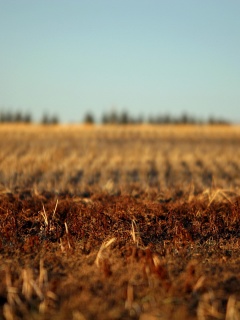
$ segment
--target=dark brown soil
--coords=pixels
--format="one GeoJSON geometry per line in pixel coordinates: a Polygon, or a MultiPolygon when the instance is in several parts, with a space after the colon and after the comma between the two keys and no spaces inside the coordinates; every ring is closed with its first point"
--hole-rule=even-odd
{"type": "Polygon", "coordinates": [[[88,198],[76,197],[66,194],[59,195],[47,193],[37,196],[26,190],[16,194],[5,194],[0,197],[0,260],[0,318],[13,319],[173,319],[224,319],[228,304],[233,300],[234,312],[238,312],[236,302],[240,297],[239,239],[240,233],[239,223],[240,205],[240,198],[233,198],[229,201],[214,201],[210,204],[205,199],[186,200],[183,195],[177,199],[159,199],[156,194],[141,194],[141,197],[125,195],[94,194],[88,198]]]}

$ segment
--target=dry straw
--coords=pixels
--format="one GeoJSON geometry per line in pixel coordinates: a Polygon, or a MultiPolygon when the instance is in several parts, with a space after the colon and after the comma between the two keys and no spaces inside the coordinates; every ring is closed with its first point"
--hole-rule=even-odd
{"type": "Polygon", "coordinates": [[[104,257],[104,252],[114,241],[115,243],[116,238],[111,238],[110,240],[103,242],[98,252],[97,256],[95,260],[96,265],[99,267],[100,267],[100,259],[101,261],[104,257]]]}

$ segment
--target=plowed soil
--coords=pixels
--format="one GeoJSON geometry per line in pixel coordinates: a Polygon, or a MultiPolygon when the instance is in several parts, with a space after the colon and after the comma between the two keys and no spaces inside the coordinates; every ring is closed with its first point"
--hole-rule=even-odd
{"type": "Polygon", "coordinates": [[[169,319],[221,319],[232,320],[240,318],[240,229],[239,225],[240,209],[239,184],[240,128],[235,126],[217,127],[153,127],[81,127],[1,126],[0,134],[0,319],[71,319],[75,320],[92,319],[138,319],[142,320],[169,319]]]}

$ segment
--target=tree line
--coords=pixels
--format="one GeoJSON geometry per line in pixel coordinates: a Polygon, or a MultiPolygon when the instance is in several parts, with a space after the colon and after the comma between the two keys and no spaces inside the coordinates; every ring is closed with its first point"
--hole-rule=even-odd
{"type": "MultiPolygon", "coordinates": [[[[112,111],[103,114],[101,118],[100,123],[104,124],[126,125],[129,124],[142,124],[142,123],[158,125],[159,124],[212,124],[210,125],[218,124],[222,124],[227,125],[231,123],[225,119],[221,118],[210,117],[206,120],[202,120],[191,116],[185,113],[179,116],[173,116],[169,114],[162,114],[155,116],[149,116],[147,119],[141,116],[135,117],[130,115],[127,111],[119,112],[112,111]]],[[[0,123],[30,123],[34,122],[32,117],[29,112],[25,113],[20,112],[0,111],[0,123]]],[[[45,112],[39,122],[44,125],[58,124],[60,121],[57,115],[51,116],[45,112]]],[[[93,113],[87,112],[84,116],[81,122],[85,124],[92,124],[99,123],[99,121],[97,121],[93,113]]]]}
{"type": "MultiPolygon", "coordinates": [[[[34,122],[32,116],[29,112],[25,113],[18,111],[14,112],[10,111],[0,111],[0,123],[20,123],[29,124],[34,122]]],[[[55,116],[51,116],[46,113],[44,113],[40,121],[40,123],[45,125],[50,124],[58,124],[59,122],[58,116],[54,115],[55,116]]]]}
{"type": "MultiPolygon", "coordinates": [[[[186,112],[179,116],[173,116],[169,114],[166,114],[154,116],[149,116],[147,119],[141,116],[137,117],[130,116],[126,111],[120,112],[113,111],[108,113],[103,114],[101,121],[102,124],[116,124],[120,125],[131,124],[140,124],[144,123],[149,124],[183,124],[181,125],[188,124],[208,124],[215,125],[213,124],[223,125],[227,125],[231,123],[228,120],[221,118],[210,117],[206,120],[199,119],[188,115],[186,112]]],[[[87,124],[93,124],[96,122],[93,114],[89,112],[84,116],[83,122],[87,124]]]]}

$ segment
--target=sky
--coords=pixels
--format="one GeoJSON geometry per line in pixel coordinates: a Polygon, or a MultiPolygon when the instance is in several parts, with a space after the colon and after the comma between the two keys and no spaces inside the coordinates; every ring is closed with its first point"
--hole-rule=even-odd
{"type": "Polygon", "coordinates": [[[166,114],[177,116],[185,113],[198,118],[205,119],[211,116],[240,123],[240,0],[84,0],[0,0],[0,110],[30,112],[35,121],[39,121],[45,112],[50,116],[57,115],[62,122],[81,122],[87,112],[92,112],[97,120],[104,114],[114,110],[118,112],[126,111],[133,116],[141,116],[145,117],[166,114]]]}

